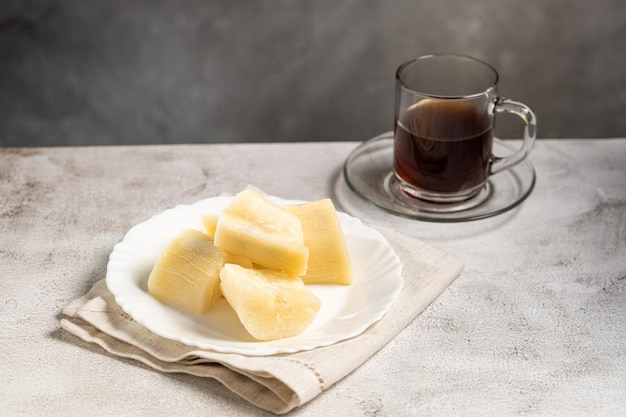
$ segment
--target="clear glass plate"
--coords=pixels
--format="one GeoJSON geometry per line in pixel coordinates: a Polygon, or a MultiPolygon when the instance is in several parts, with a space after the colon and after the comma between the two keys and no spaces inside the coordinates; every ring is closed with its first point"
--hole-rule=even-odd
{"type": "MultiPolygon", "coordinates": [[[[393,132],[387,132],[362,143],[350,153],[344,165],[344,177],[350,189],[362,199],[385,211],[396,215],[419,220],[438,222],[459,222],[483,219],[503,213],[521,204],[532,192],[536,179],[534,168],[528,158],[511,168],[489,177],[487,185],[475,198],[461,203],[441,205],[425,202],[408,195],[401,190],[393,172],[393,132]]],[[[514,152],[515,148],[498,139],[494,139],[493,151],[496,156],[505,156],[514,152]]]]}
{"type": "MultiPolygon", "coordinates": [[[[385,238],[377,231],[362,224],[361,220],[343,213],[339,213],[340,222],[345,235],[354,273],[354,281],[350,286],[330,285],[309,285],[310,290],[321,300],[321,309],[313,323],[299,336],[273,341],[256,341],[246,332],[230,305],[223,298],[205,315],[190,314],[159,302],[148,293],[147,280],[154,264],[173,236],[186,227],[202,230],[200,219],[201,213],[220,213],[230,201],[232,197],[214,197],[189,205],[181,205],[163,212],[131,228],[122,241],[113,248],[107,267],[106,283],[119,306],[136,321],[157,335],[193,346],[220,352],[253,355],[268,355],[308,350],[333,344],[358,335],[384,316],[399,295],[403,285],[400,260],[385,238]]],[[[302,202],[269,197],[273,201],[280,204],[297,204],[302,202]]]]}

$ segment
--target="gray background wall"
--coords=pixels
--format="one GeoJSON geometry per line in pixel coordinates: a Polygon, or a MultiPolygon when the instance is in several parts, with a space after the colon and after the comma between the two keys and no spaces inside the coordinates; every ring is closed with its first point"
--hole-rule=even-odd
{"type": "MultiPolygon", "coordinates": [[[[0,146],[344,140],[363,140],[393,127],[393,73],[401,62],[432,51],[466,53],[490,61],[501,73],[500,94],[528,103],[538,114],[540,138],[626,136],[626,0],[487,0],[465,1],[443,0],[249,0],[133,0],[0,1],[0,146]]],[[[501,119],[498,128],[500,137],[515,137],[520,129],[514,122],[501,119]]]]}

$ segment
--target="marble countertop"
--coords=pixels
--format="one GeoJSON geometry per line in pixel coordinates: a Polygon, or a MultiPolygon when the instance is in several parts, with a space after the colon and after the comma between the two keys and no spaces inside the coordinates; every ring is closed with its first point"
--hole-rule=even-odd
{"type": "Polygon", "coordinates": [[[217,415],[221,416],[270,415],[240,399],[217,381],[179,374],[163,374],[131,360],[117,358],[66,333],[59,324],[62,309],[104,276],[109,253],[130,227],[168,208],[225,193],[236,193],[251,184],[271,194],[291,199],[311,200],[331,196],[338,208],[375,225],[388,226],[463,258],[466,270],[429,308],[365,364],[309,403],[289,413],[294,416],[338,415],[346,416],[481,415],[516,416],[626,416],[626,138],[607,139],[539,140],[530,158],[537,172],[536,188],[520,207],[493,218],[463,223],[433,223],[409,220],[381,212],[356,198],[341,179],[342,164],[356,142],[181,145],[123,147],[0,148],[0,325],[2,329],[0,409],[7,416],[217,415]]]}

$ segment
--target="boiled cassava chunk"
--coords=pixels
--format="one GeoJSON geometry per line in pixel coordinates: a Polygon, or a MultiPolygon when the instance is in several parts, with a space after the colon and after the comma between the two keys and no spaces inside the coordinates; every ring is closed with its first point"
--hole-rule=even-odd
{"type": "Polygon", "coordinates": [[[220,273],[222,293],[226,299],[235,311],[241,322],[250,335],[259,340],[271,340],[285,338],[299,335],[313,322],[320,308],[320,300],[310,292],[298,275],[266,269],[248,269],[232,264],[225,264],[220,273]]]}
{"type": "Polygon", "coordinates": [[[301,223],[297,216],[279,205],[273,203],[253,190],[245,190],[236,195],[217,220],[214,238],[215,245],[228,252],[248,258],[254,263],[264,267],[301,275],[306,273],[309,249],[305,246],[301,223]]]}
{"type": "Polygon", "coordinates": [[[207,213],[201,215],[201,222],[205,232],[207,234],[213,238],[219,216],[218,214],[207,213]]]}
{"type": "Polygon", "coordinates": [[[299,205],[285,207],[300,219],[303,230],[305,244],[309,249],[308,270],[302,278],[306,284],[350,284],[352,280],[352,269],[344,235],[335,207],[329,198],[299,205]]]}
{"type": "Polygon", "coordinates": [[[171,240],[151,271],[148,281],[148,290],[156,298],[163,302],[193,313],[202,314],[208,311],[221,296],[219,273],[226,261],[231,259],[228,254],[215,246],[210,236],[195,229],[185,229],[171,240]]]}

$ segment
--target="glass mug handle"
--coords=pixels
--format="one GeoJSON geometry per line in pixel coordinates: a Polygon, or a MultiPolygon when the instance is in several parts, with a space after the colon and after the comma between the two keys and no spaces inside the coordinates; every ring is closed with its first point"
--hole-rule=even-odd
{"type": "Polygon", "coordinates": [[[516,115],[522,119],[524,123],[524,130],[523,143],[520,149],[512,155],[504,157],[493,156],[489,172],[490,175],[495,174],[520,162],[530,153],[534,145],[536,134],[536,118],[533,111],[525,104],[505,98],[499,98],[495,104],[495,113],[508,113],[516,115]]]}

